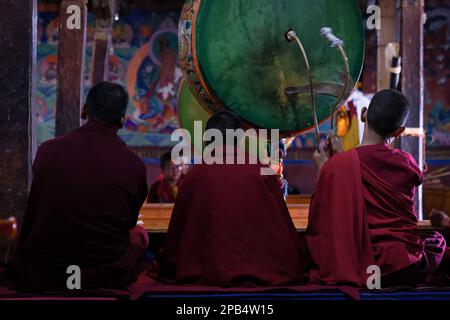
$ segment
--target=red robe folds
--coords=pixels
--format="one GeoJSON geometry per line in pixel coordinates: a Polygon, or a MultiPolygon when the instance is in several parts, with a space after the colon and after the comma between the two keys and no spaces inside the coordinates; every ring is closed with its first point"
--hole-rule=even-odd
{"type": "Polygon", "coordinates": [[[251,285],[272,286],[297,282],[300,278],[300,265],[298,236],[281,193],[277,178],[273,176],[261,176],[260,165],[202,165],[195,165],[184,179],[177,198],[163,248],[156,258],[159,269],[159,279],[165,281],[226,287],[251,285]]]}
{"type": "Polygon", "coordinates": [[[66,271],[70,265],[78,265],[81,270],[82,289],[88,287],[116,287],[125,286],[136,277],[135,270],[143,254],[143,245],[137,245],[130,240],[130,231],[134,230],[140,209],[147,196],[146,171],[144,163],[118,138],[115,129],[100,122],[91,122],[65,136],[43,143],[40,148],[33,166],[33,179],[26,210],[8,269],[14,279],[22,287],[40,290],[59,289],[66,289],[66,281],[69,276],[66,271]]]}
{"type": "Polygon", "coordinates": [[[172,188],[169,183],[162,174],[157,180],[157,181],[152,184],[147,198],[147,203],[174,203],[176,198],[172,188]]]}
{"type": "Polygon", "coordinates": [[[367,269],[370,265],[379,265],[383,276],[389,276],[414,265],[424,273],[430,273],[436,270],[444,254],[445,240],[438,234],[433,234],[429,239],[421,239],[418,232],[417,220],[414,208],[414,188],[422,183],[422,175],[413,158],[407,153],[380,144],[362,147],[335,155],[321,169],[316,191],[311,202],[307,235],[308,246],[315,265],[310,273],[311,282],[336,283],[349,283],[365,287],[368,276],[367,269]]]}

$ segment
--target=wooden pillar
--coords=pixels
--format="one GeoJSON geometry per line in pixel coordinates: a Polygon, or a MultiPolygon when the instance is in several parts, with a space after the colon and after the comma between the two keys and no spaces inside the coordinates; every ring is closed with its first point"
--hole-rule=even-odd
{"type": "MultiPolygon", "coordinates": [[[[35,82],[33,77],[36,64],[37,0],[18,1],[14,0],[1,0],[0,6],[0,111],[0,220],[13,216],[17,217],[20,224],[24,213],[31,179],[31,164],[36,150],[35,135],[35,101],[34,90],[35,82]]],[[[5,241],[0,239],[0,263],[4,261],[6,250],[5,241]]]]}
{"type": "Polygon", "coordinates": [[[377,91],[389,88],[390,76],[390,63],[388,53],[390,43],[395,43],[397,38],[397,31],[396,2],[395,0],[380,0],[379,2],[381,18],[381,29],[377,30],[378,45],[377,46],[377,91]]]}
{"type": "Polygon", "coordinates": [[[116,11],[116,0],[94,0],[93,4],[93,8],[96,20],[95,21],[94,44],[93,48],[92,69],[92,85],[104,81],[108,81],[109,60],[111,45],[111,38],[113,21],[116,11]]]}
{"type": "Polygon", "coordinates": [[[55,136],[61,136],[79,127],[82,102],[84,97],[83,87],[84,77],[84,67],[87,21],[87,8],[85,0],[65,0],[61,2],[60,11],[59,39],[58,54],[58,64],[56,116],[55,125],[55,136]]]}
{"type": "MultiPolygon", "coordinates": [[[[424,13],[424,0],[402,0],[402,58],[403,62],[402,75],[402,92],[409,100],[411,107],[411,112],[406,126],[409,128],[423,129],[424,98],[423,59],[423,35],[424,13]]],[[[400,141],[401,149],[412,154],[421,169],[423,168],[423,139],[420,137],[402,137],[400,141]]],[[[416,192],[416,208],[419,218],[422,219],[422,186],[416,192]]]]}

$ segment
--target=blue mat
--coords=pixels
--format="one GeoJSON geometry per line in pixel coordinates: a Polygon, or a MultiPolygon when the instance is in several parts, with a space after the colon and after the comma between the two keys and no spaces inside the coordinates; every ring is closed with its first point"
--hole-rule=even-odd
{"type": "MultiPolygon", "coordinates": [[[[351,298],[341,292],[320,292],[298,293],[209,293],[147,293],[139,300],[168,300],[172,299],[181,300],[187,299],[196,300],[203,300],[207,299],[216,300],[235,300],[239,301],[254,300],[262,301],[266,300],[275,301],[309,301],[314,300],[318,301],[329,300],[351,300],[351,298]]],[[[395,291],[376,291],[370,292],[364,291],[360,293],[362,300],[372,301],[381,300],[421,300],[450,300],[450,288],[445,289],[419,290],[395,291]]]]}

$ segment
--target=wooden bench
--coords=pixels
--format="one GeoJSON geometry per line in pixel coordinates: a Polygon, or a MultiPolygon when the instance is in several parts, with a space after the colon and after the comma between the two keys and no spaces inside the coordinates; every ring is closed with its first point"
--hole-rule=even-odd
{"type": "MultiPolygon", "coordinates": [[[[164,233],[167,231],[169,223],[173,208],[173,204],[147,204],[142,207],[140,221],[142,221],[144,227],[148,232],[157,233],[164,233]]],[[[299,230],[305,230],[307,226],[309,206],[308,204],[288,204],[289,211],[295,226],[299,230]]]]}
{"type": "Polygon", "coordinates": [[[291,204],[300,204],[309,205],[311,200],[311,195],[288,195],[286,202],[288,205],[291,204]]]}
{"type": "MultiPolygon", "coordinates": [[[[140,220],[143,222],[144,227],[148,232],[155,233],[164,233],[167,231],[174,204],[147,204],[142,207],[140,220]]],[[[308,218],[309,204],[293,204],[288,201],[287,204],[293,222],[298,231],[305,231],[308,223],[308,218]]],[[[434,230],[429,220],[425,220],[423,221],[419,221],[419,228],[422,230],[434,230]]]]}

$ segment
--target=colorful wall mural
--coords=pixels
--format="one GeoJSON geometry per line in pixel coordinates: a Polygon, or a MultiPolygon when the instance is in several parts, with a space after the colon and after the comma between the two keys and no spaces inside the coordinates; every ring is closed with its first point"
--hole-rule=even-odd
{"type": "MultiPolygon", "coordinates": [[[[124,127],[120,132],[121,138],[131,146],[167,146],[171,145],[170,136],[171,132],[179,126],[176,114],[176,97],[178,85],[182,75],[177,61],[178,52],[177,27],[179,12],[159,12],[135,11],[115,22],[113,29],[113,44],[114,52],[110,59],[109,66],[109,80],[124,85],[128,90],[130,97],[127,118],[124,127]]],[[[38,144],[53,137],[54,138],[57,70],[58,25],[58,12],[40,12],[38,25],[38,79],[37,92],[38,144]]],[[[85,88],[86,94],[91,86],[90,71],[94,31],[94,17],[90,13],[88,20],[87,43],[85,73],[85,88]]]]}
{"type": "Polygon", "coordinates": [[[426,2],[427,22],[425,26],[424,47],[425,104],[424,121],[427,132],[429,146],[434,147],[450,147],[450,5],[448,1],[438,0],[431,0],[426,2]]]}
{"type": "MultiPolygon", "coordinates": [[[[120,132],[121,138],[131,146],[142,147],[163,147],[171,145],[170,136],[171,132],[178,127],[176,99],[178,85],[182,75],[178,63],[177,27],[179,12],[174,11],[168,12],[134,11],[128,16],[124,16],[114,23],[113,36],[114,53],[109,62],[109,80],[125,85],[130,95],[130,101],[125,127],[120,132]]],[[[445,0],[430,0],[426,2],[427,22],[425,26],[424,50],[425,80],[425,126],[427,133],[429,147],[450,147],[450,92],[448,83],[450,75],[450,7],[445,0]]],[[[38,75],[39,81],[37,87],[38,144],[54,136],[56,93],[58,30],[58,12],[40,12],[38,30],[38,75]]],[[[91,87],[90,70],[93,43],[94,17],[90,14],[88,20],[85,83],[85,92],[91,87]]],[[[312,131],[297,138],[293,144],[293,148],[299,149],[315,147],[317,142],[312,131]]],[[[376,50],[375,37],[368,37],[367,50],[376,50]]],[[[329,123],[324,123],[321,127],[324,137],[329,128],[329,123]]],[[[373,92],[366,92],[369,97],[373,92]]]]}

